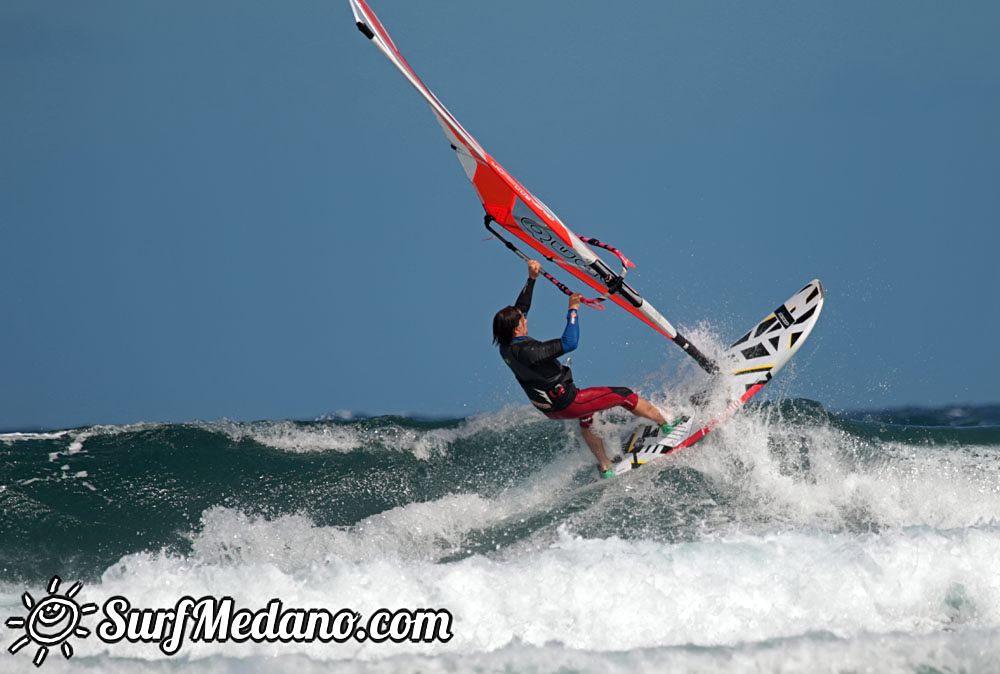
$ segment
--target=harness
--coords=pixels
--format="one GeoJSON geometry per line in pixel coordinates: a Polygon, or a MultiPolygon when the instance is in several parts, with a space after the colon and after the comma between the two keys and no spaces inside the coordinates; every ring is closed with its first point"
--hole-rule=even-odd
{"type": "Polygon", "coordinates": [[[533,349],[541,346],[541,342],[528,338],[500,348],[500,354],[531,401],[545,411],[559,411],[569,406],[576,397],[577,389],[573,381],[571,368],[561,364],[555,357],[536,361],[528,356],[533,349]]]}

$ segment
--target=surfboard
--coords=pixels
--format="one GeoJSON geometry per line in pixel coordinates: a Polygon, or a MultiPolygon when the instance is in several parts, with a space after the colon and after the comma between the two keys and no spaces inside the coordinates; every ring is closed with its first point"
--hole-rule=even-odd
{"type": "Polygon", "coordinates": [[[729,348],[718,362],[723,371],[714,389],[722,388],[722,394],[714,396],[708,391],[695,398],[692,413],[663,438],[659,426],[651,424],[640,425],[626,440],[622,449],[622,457],[613,464],[616,476],[661,460],[680,450],[695,445],[763,390],[801,347],[811,333],[822,311],[825,293],[820,280],[814,279],[760,321],[729,348]]]}

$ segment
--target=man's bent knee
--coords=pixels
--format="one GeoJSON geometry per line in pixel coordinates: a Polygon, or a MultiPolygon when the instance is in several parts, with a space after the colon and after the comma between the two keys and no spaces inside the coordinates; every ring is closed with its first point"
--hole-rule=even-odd
{"type": "Polygon", "coordinates": [[[634,411],[636,407],[643,400],[633,391],[626,387],[613,387],[610,389],[624,400],[619,405],[630,411],[634,411]]]}

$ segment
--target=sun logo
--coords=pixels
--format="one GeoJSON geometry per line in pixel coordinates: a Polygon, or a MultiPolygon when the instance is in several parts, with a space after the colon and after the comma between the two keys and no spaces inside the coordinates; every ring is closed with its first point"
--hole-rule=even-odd
{"type": "Polygon", "coordinates": [[[64,657],[68,659],[73,655],[73,646],[66,640],[71,636],[85,638],[90,634],[90,630],[80,625],[82,617],[97,612],[97,604],[89,603],[81,606],[74,598],[83,586],[81,582],[74,583],[63,595],[59,595],[60,580],[58,576],[53,576],[48,586],[48,595],[36,603],[32,596],[26,591],[22,596],[22,602],[29,611],[27,617],[9,617],[4,624],[9,628],[25,628],[26,633],[17,639],[8,649],[13,655],[31,642],[39,645],[32,662],[39,668],[48,654],[49,648],[58,645],[64,657]]]}

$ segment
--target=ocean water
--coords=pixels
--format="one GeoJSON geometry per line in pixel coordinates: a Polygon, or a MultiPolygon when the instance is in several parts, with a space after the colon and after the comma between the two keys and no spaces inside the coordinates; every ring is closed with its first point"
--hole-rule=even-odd
{"type": "MultiPolygon", "coordinates": [[[[1000,407],[964,407],[833,414],[814,401],[790,400],[748,407],[697,447],[617,480],[597,482],[594,465],[572,425],[544,420],[524,406],[466,419],[439,422],[395,417],[279,422],[112,426],[0,435],[0,618],[26,615],[21,593],[44,598],[51,577],[83,582],[77,600],[99,604],[117,594],[139,607],[172,607],[181,596],[230,595],[239,606],[262,607],[273,597],[293,607],[351,608],[366,616],[380,608],[444,608],[454,616],[448,643],[188,643],[173,657],[149,643],[104,643],[95,636],[71,637],[72,659],[53,649],[37,671],[31,664],[36,644],[6,652],[25,629],[1,627],[0,672],[636,672],[1000,672],[1000,407]]],[[[629,415],[611,413],[597,426],[612,445],[633,427],[629,415]]],[[[82,620],[92,630],[99,614],[82,620]]]]}

